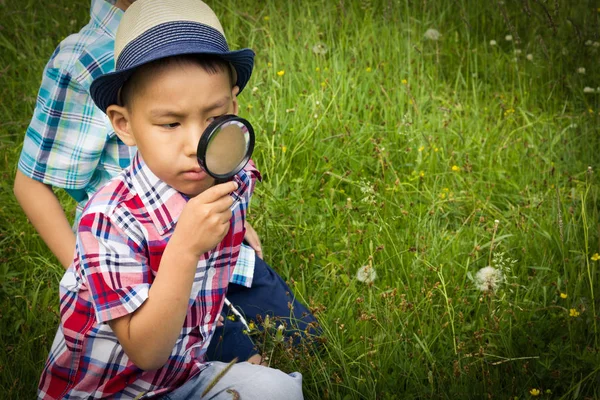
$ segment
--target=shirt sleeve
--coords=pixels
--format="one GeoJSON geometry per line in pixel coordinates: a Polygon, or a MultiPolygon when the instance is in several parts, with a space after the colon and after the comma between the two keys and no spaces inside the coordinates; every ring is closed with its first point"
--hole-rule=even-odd
{"type": "Polygon", "coordinates": [[[89,79],[79,80],[67,70],[54,67],[50,62],[45,68],[32,119],[26,132],[23,147],[18,165],[20,171],[31,178],[53,186],[68,189],[80,189],[85,187],[91,178],[102,154],[108,136],[110,132],[108,118],[95,105],[89,94],[89,79]]]}
{"type": "Polygon", "coordinates": [[[128,227],[129,236],[104,214],[92,213],[83,216],[79,226],[77,238],[79,251],[81,273],[85,277],[95,311],[96,318],[99,323],[104,323],[128,314],[132,313],[141,306],[148,297],[149,289],[153,279],[153,275],[144,252],[144,244],[138,242],[138,232],[134,232],[135,227],[128,227]]]}

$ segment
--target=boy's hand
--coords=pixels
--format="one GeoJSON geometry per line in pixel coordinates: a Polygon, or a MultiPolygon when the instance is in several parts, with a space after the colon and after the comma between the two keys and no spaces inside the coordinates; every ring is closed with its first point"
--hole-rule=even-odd
{"type": "Polygon", "coordinates": [[[188,201],[182,212],[170,242],[176,242],[181,248],[189,250],[198,257],[215,247],[225,236],[228,232],[232,215],[230,208],[234,201],[230,193],[237,189],[237,183],[232,181],[214,186],[188,201]]]}
{"type": "Polygon", "coordinates": [[[246,220],[246,230],[244,238],[248,243],[255,251],[259,258],[263,259],[263,255],[260,240],[258,235],[254,228],[246,220]]]}

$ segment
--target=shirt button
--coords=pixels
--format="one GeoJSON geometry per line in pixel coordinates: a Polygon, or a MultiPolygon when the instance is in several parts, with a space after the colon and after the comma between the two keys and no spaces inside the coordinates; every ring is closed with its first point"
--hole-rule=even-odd
{"type": "Polygon", "coordinates": [[[211,315],[209,314],[207,314],[204,319],[205,323],[209,323],[211,320],[211,315]]]}

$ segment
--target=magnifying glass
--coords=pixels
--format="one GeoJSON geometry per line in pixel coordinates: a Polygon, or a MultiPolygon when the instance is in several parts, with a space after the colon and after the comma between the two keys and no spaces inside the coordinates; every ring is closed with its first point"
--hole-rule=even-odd
{"type": "Polygon", "coordinates": [[[235,115],[228,114],[216,118],[205,130],[199,142],[197,149],[197,158],[200,165],[206,172],[217,180],[223,182],[229,180],[242,170],[250,159],[254,148],[255,138],[253,127],[248,121],[235,115]]]}

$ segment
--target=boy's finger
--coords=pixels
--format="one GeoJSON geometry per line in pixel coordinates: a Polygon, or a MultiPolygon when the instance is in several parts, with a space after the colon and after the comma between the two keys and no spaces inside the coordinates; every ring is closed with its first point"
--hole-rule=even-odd
{"type": "Polygon", "coordinates": [[[231,181],[213,186],[197,196],[198,201],[205,204],[214,202],[219,199],[229,194],[237,189],[238,185],[235,181],[231,181]]]}

